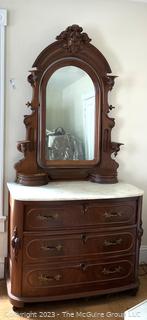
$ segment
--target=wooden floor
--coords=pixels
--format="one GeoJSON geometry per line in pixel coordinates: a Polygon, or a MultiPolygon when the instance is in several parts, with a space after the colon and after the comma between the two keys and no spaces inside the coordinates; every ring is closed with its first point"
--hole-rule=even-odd
{"type": "Polygon", "coordinates": [[[58,320],[62,319],[94,319],[115,320],[113,319],[122,320],[123,318],[123,312],[133,306],[141,302],[147,298],[147,266],[140,266],[140,287],[136,295],[137,296],[131,296],[130,293],[126,293],[116,294],[87,299],[83,299],[71,301],[51,303],[30,304],[26,305],[24,309],[20,309],[18,313],[14,312],[12,307],[8,299],[6,289],[5,282],[1,280],[0,283],[0,320],[8,319],[12,320],[29,319],[34,319],[38,320],[45,319],[54,319],[58,320]]]}

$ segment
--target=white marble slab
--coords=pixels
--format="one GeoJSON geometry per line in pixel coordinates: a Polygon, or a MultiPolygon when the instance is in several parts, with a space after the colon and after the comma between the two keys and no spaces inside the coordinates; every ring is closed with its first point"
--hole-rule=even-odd
{"type": "Polygon", "coordinates": [[[147,300],[144,300],[144,301],[130,309],[129,308],[126,312],[125,310],[124,316],[124,320],[146,320],[147,318],[147,300]]]}
{"type": "Polygon", "coordinates": [[[114,184],[99,184],[87,181],[63,181],[57,182],[51,182],[47,185],[37,187],[33,187],[23,186],[19,184],[15,183],[8,183],[7,185],[12,197],[16,200],[31,201],[54,201],[75,200],[98,199],[107,199],[120,198],[140,196],[143,195],[143,191],[135,186],[122,182],[114,184]]]}

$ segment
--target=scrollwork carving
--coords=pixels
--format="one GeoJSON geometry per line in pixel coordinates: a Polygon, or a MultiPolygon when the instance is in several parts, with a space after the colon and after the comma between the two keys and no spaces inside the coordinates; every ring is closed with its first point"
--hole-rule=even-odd
{"type": "Polygon", "coordinates": [[[112,142],[111,143],[111,153],[114,153],[115,158],[120,150],[120,146],[125,144],[122,143],[112,142]]]}
{"type": "Polygon", "coordinates": [[[115,109],[115,107],[111,105],[108,107],[108,109],[107,113],[108,113],[114,109],[115,109]]]}
{"type": "Polygon", "coordinates": [[[17,227],[15,227],[13,231],[13,235],[11,239],[11,244],[13,251],[15,261],[16,259],[17,261],[18,254],[21,244],[20,238],[18,236],[17,227]]]}
{"type": "Polygon", "coordinates": [[[25,140],[23,141],[18,141],[17,143],[17,147],[18,151],[19,151],[25,154],[27,151],[30,151],[31,141],[27,140],[29,141],[25,140]]]}
{"type": "Polygon", "coordinates": [[[141,239],[143,234],[142,221],[141,219],[139,227],[137,231],[137,235],[139,242],[139,247],[141,243],[141,239]]]}
{"type": "Polygon", "coordinates": [[[104,83],[108,86],[108,90],[111,91],[113,87],[115,82],[115,78],[119,77],[118,76],[112,75],[106,75],[105,77],[104,75],[103,81],[104,79],[104,83]]]}
{"type": "Polygon", "coordinates": [[[82,33],[83,29],[83,28],[77,25],[73,25],[71,26],[70,26],[64,31],[59,34],[56,38],[58,40],[64,41],[63,42],[63,48],[68,51],[72,53],[78,52],[77,51],[82,49],[85,44],[88,44],[91,40],[86,33],[82,33]]]}
{"type": "Polygon", "coordinates": [[[35,86],[36,82],[38,79],[38,72],[39,72],[37,68],[35,68],[29,71],[32,73],[29,75],[27,79],[28,79],[28,81],[31,85],[33,88],[35,86]]]}

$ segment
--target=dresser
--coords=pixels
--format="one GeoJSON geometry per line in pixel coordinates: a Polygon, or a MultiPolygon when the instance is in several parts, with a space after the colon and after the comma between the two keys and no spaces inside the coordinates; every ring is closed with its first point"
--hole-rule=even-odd
{"type": "Polygon", "coordinates": [[[136,290],[138,287],[138,274],[139,252],[140,242],[142,233],[141,220],[141,207],[143,191],[131,185],[121,182],[114,184],[95,184],[89,181],[70,181],[68,182],[51,182],[47,185],[36,187],[28,187],[13,183],[8,183],[9,195],[9,252],[7,272],[8,272],[8,293],[11,303],[16,307],[22,307],[25,302],[36,302],[58,300],[94,296],[108,293],[124,291],[129,289],[136,290]]]}
{"type": "MultiPolygon", "coordinates": [[[[55,41],[49,44],[37,57],[31,68],[28,80],[32,88],[32,99],[26,103],[30,110],[24,117],[24,124],[26,128],[26,134],[24,140],[17,141],[17,149],[23,154],[23,158],[15,163],[16,177],[16,183],[8,183],[9,195],[9,219],[7,273],[8,294],[11,302],[15,307],[22,307],[27,302],[55,301],[76,298],[94,296],[127,290],[138,290],[138,278],[139,250],[142,235],[141,216],[142,191],[135,187],[122,182],[118,182],[117,171],[119,164],[115,159],[123,143],[113,141],[111,132],[115,124],[115,120],[111,114],[114,106],[109,104],[108,96],[114,85],[116,75],[114,75],[108,62],[101,52],[91,42],[91,37],[78,25],[70,25],[57,36],[55,41]]],[[[124,162],[131,161],[127,158],[124,162]]]]}

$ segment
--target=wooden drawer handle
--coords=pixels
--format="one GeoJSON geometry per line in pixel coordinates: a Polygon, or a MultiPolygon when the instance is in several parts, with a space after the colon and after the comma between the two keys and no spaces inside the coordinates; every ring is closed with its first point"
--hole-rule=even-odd
{"type": "Polygon", "coordinates": [[[50,275],[41,274],[39,278],[37,278],[41,281],[48,282],[53,281],[57,281],[61,280],[62,276],[59,274],[56,275],[52,277],[48,276],[50,275]]]}
{"type": "Polygon", "coordinates": [[[106,275],[112,274],[119,273],[121,272],[122,268],[123,267],[119,266],[113,269],[110,269],[104,268],[102,271],[103,274],[106,275]]]}
{"type": "Polygon", "coordinates": [[[119,217],[123,216],[122,215],[121,212],[109,212],[105,211],[104,214],[105,218],[119,217]]]}
{"type": "Polygon", "coordinates": [[[111,246],[115,246],[121,244],[123,240],[121,239],[123,238],[120,238],[116,240],[105,240],[104,242],[104,246],[108,247],[111,246]]]}
{"type": "Polygon", "coordinates": [[[39,218],[37,219],[44,220],[52,220],[50,219],[54,220],[58,219],[59,215],[56,213],[57,214],[47,215],[43,215],[39,214],[37,217],[39,218]]]}
{"type": "Polygon", "coordinates": [[[56,250],[57,251],[61,251],[63,247],[60,243],[59,245],[55,246],[47,246],[49,245],[45,246],[41,246],[41,249],[45,251],[52,251],[56,250]]]}

